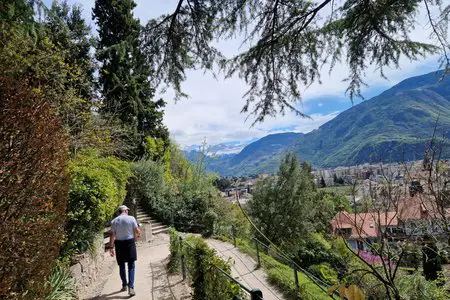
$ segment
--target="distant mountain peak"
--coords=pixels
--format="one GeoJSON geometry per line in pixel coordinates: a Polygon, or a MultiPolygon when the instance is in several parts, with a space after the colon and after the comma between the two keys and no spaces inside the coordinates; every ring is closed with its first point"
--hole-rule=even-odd
{"type": "MultiPolygon", "coordinates": [[[[331,167],[355,165],[366,163],[393,162],[422,159],[428,141],[432,134],[436,121],[439,116],[439,136],[445,135],[450,140],[450,75],[442,79],[443,71],[439,71],[405,79],[377,96],[362,102],[341,113],[317,129],[305,134],[290,132],[270,134],[246,146],[238,153],[214,160],[209,163],[209,170],[225,175],[245,175],[267,173],[273,173],[277,171],[282,156],[287,152],[293,152],[302,160],[307,161],[316,167],[331,167]]],[[[449,143],[442,154],[443,158],[450,158],[450,145],[449,143]]]]}

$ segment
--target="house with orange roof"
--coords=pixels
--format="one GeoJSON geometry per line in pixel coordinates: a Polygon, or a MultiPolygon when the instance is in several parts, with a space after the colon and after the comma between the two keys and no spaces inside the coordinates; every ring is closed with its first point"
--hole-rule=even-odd
{"type": "Polygon", "coordinates": [[[427,235],[440,236],[446,233],[443,220],[443,216],[450,216],[450,211],[447,207],[443,213],[433,201],[421,194],[413,197],[407,196],[398,201],[395,206],[393,204],[391,210],[381,210],[364,213],[351,213],[344,211],[339,212],[331,221],[331,227],[335,236],[342,236],[349,244],[352,248],[360,250],[366,250],[369,244],[376,242],[382,237],[387,238],[393,241],[409,238],[419,238],[427,235]]]}

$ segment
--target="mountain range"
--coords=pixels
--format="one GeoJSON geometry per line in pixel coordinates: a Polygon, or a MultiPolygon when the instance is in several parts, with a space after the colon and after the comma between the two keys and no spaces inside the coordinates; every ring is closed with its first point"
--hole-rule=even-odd
{"type": "MultiPolygon", "coordinates": [[[[450,137],[450,76],[443,77],[443,70],[419,76],[408,78],[377,96],[352,107],[321,126],[317,129],[306,134],[289,132],[269,135],[247,145],[238,153],[207,157],[206,164],[208,170],[224,176],[233,176],[276,172],[283,154],[287,152],[295,153],[300,160],[309,162],[315,167],[324,168],[355,165],[365,163],[394,162],[421,159],[435,128],[438,137],[446,136],[447,142],[443,150],[443,156],[450,157],[450,145],[448,141],[450,137]]],[[[185,155],[194,162],[199,153],[195,151],[189,151],[185,155]]]]}

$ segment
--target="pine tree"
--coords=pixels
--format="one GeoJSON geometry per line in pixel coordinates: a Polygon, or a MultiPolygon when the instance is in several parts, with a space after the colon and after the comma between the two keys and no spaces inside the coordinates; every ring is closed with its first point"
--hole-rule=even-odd
{"type": "Polygon", "coordinates": [[[183,95],[180,83],[186,79],[186,70],[191,69],[213,70],[217,65],[229,76],[238,75],[249,85],[242,111],[254,115],[256,122],[264,121],[265,117],[291,110],[304,117],[304,113],[297,109],[297,102],[301,100],[302,90],[313,83],[320,83],[324,66],[331,72],[338,63],[348,66],[348,74],[339,74],[348,84],[347,92],[351,98],[360,97],[367,78],[365,74],[373,68],[384,78],[386,69],[401,67],[401,57],[413,61],[425,58],[429,55],[440,54],[440,65],[450,71],[450,59],[448,33],[450,4],[446,1],[417,0],[407,1],[373,1],[351,0],[338,1],[326,0],[321,1],[311,0],[282,1],[278,0],[253,1],[219,0],[177,0],[172,11],[148,22],[145,32],[147,54],[158,71],[156,80],[172,86],[179,96],[183,95]],[[433,42],[423,42],[416,40],[413,31],[418,25],[418,14],[426,13],[428,24],[427,29],[433,42]],[[241,36],[245,46],[235,50],[232,57],[227,57],[217,47],[217,40],[225,41],[241,36]]]}
{"type": "Polygon", "coordinates": [[[77,67],[81,73],[72,84],[72,85],[83,99],[90,100],[94,97],[94,65],[90,50],[93,45],[93,40],[91,34],[91,28],[86,23],[82,16],[82,9],[79,5],[70,6],[66,0],[61,3],[54,1],[50,11],[46,16],[45,25],[52,43],[61,49],[67,51],[67,56],[66,61],[69,65],[77,67]]]}
{"type": "Polygon", "coordinates": [[[104,106],[103,113],[111,114],[118,117],[124,125],[130,129],[129,140],[134,144],[132,158],[143,156],[144,152],[143,142],[147,136],[154,138],[161,138],[168,142],[168,132],[162,123],[163,113],[161,109],[166,105],[163,100],[153,101],[154,92],[149,83],[150,69],[145,58],[141,53],[139,36],[141,27],[138,19],[134,18],[132,11],[136,5],[133,0],[97,0],[93,12],[98,28],[99,39],[97,45],[97,58],[102,65],[99,74],[99,82],[104,106]]]}

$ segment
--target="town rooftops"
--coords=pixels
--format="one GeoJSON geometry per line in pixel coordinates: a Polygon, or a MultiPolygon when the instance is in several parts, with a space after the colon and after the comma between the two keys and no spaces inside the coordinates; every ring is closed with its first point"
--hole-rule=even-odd
{"type": "Polygon", "coordinates": [[[398,226],[398,220],[396,212],[378,212],[360,213],[356,214],[342,211],[335,216],[331,222],[334,234],[343,235],[348,239],[371,238],[376,238],[379,234],[379,227],[398,226]]]}
{"type": "MultiPolygon", "coordinates": [[[[442,216],[436,206],[436,203],[423,195],[417,195],[413,197],[404,197],[396,203],[395,208],[393,204],[391,209],[387,211],[383,210],[357,214],[341,211],[332,219],[331,224],[334,234],[343,236],[348,239],[375,238],[379,236],[380,232],[380,228],[389,227],[396,227],[401,223],[413,222],[419,220],[435,220],[441,218],[442,216]]],[[[447,208],[444,214],[450,217],[450,212],[447,208]]]]}

